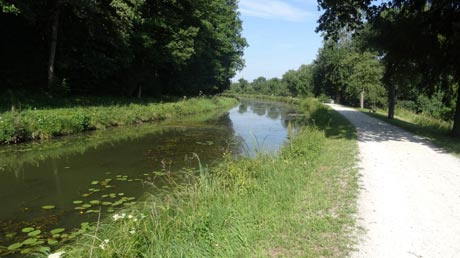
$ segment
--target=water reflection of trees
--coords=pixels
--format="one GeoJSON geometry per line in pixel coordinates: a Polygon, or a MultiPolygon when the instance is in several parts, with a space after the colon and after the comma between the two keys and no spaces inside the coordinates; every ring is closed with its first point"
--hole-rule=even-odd
{"type": "Polygon", "coordinates": [[[238,112],[242,114],[247,112],[248,110],[248,106],[246,104],[242,103],[241,103],[238,108],[238,112]]]}
{"type": "Polygon", "coordinates": [[[154,166],[165,161],[172,161],[171,168],[174,170],[197,163],[191,158],[195,152],[199,157],[200,161],[204,164],[211,164],[222,157],[224,153],[239,150],[241,147],[239,142],[234,140],[235,131],[229,113],[227,113],[215,119],[207,125],[196,127],[186,128],[182,130],[174,129],[163,133],[163,135],[152,140],[152,147],[145,151],[145,155],[148,160],[150,165],[154,166]]]}

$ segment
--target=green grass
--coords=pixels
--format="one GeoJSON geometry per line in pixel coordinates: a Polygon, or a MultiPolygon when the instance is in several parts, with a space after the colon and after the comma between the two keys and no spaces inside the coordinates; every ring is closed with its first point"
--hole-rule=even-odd
{"type": "Polygon", "coordinates": [[[449,136],[452,128],[452,122],[448,122],[423,115],[416,114],[412,112],[402,109],[395,110],[395,119],[388,119],[387,114],[385,110],[378,110],[377,113],[370,113],[365,110],[360,110],[373,117],[380,119],[389,123],[426,138],[438,146],[453,154],[460,155],[460,139],[449,136]]]}
{"type": "Polygon", "coordinates": [[[301,99],[292,97],[276,96],[260,95],[254,94],[240,94],[228,93],[224,93],[220,95],[222,96],[229,97],[244,98],[259,99],[273,101],[282,102],[290,104],[299,104],[301,99]]]}
{"type": "Polygon", "coordinates": [[[291,139],[277,156],[259,155],[253,159],[245,158],[234,160],[230,155],[219,165],[209,168],[201,168],[197,175],[194,171],[183,171],[183,179],[189,183],[174,185],[162,194],[151,195],[135,206],[116,213],[122,217],[114,221],[113,216],[103,220],[92,233],[81,237],[72,244],[60,248],[67,253],[65,257],[345,257],[349,252],[352,245],[350,234],[354,226],[355,203],[357,190],[357,172],[354,166],[356,159],[357,148],[355,131],[349,123],[335,112],[311,100],[300,102],[299,108],[309,111],[310,118],[296,135],[291,135],[291,139]]]}
{"type": "Polygon", "coordinates": [[[69,135],[85,131],[96,130],[125,125],[130,125],[151,122],[182,118],[187,116],[215,111],[216,109],[229,108],[238,102],[232,98],[213,97],[211,98],[197,98],[165,103],[135,103],[119,105],[81,106],[69,108],[39,109],[30,109],[19,111],[8,111],[0,114],[0,143],[14,143],[42,139],[52,138],[58,136],[69,135]]]}

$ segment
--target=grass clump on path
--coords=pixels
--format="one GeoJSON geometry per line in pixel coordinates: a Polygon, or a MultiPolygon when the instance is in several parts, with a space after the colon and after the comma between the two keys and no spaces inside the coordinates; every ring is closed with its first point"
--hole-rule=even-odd
{"type": "Polygon", "coordinates": [[[198,98],[166,103],[137,103],[123,105],[93,106],[82,106],[71,108],[60,108],[39,110],[31,109],[19,111],[8,111],[0,114],[0,143],[14,143],[40,139],[48,139],[56,136],[69,135],[90,130],[104,129],[110,127],[138,124],[165,120],[184,117],[195,114],[211,112],[217,109],[229,108],[237,104],[236,100],[232,98],[213,97],[211,98],[198,98]]]}
{"type": "MultiPolygon", "coordinates": [[[[375,113],[366,113],[369,115],[404,129],[418,135],[423,136],[435,144],[451,153],[460,155],[460,139],[449,136],[452,126],[452,122],[448,122],[421,114],[416,114],[407,110],[401,109],[397,109],[395,112],[395,119],[388,119],[385,110],[380,110],[375,113]]],[[[362,112],[366,111],[364,108],[362,112]]]]}
{"type": "Polygon", "coordinates": [[[147,197],[145,201],[118,213],[100,223],[98,230],[79,239],[71,245],[62,248],[66,253],[64,257],[334,257],[344,257],[349,253],[351,244],[350,236],[354,223],[355,201],[357,190],[357,172],[354,168],[357,147],[354,129],[348,122],[335,112],[313,101],[302,101],[298,106],[304,110],[310,110],[309,119],[299,131],[284,147],[277,156],[259,154],[255,159],[243,158],[235,160],[229,155],[220,165],[209,168],[201,168],[198,175],[184,172],[189,183],[174,186],[168,192],[147,197]]]}

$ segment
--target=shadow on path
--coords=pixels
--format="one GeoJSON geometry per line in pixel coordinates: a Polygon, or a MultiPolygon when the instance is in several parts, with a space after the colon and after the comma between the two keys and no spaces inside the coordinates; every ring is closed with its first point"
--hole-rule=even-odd
{"type": "Polygon", "coordinates": [[[378,119],[374,118],[355,110],[336,105],[330,106],[346,118],[356,127],[358,134],[358,141],[363,142],[384,142],[389,141],[410,142],[424,145],[440,153],[448,153],[444,150],[437,147],[428,141],[421,137],[416,135],[378,119]]]}

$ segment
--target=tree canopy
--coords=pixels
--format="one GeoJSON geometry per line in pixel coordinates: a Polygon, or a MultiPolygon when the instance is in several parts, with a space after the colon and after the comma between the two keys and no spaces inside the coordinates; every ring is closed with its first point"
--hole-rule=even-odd
{"type": "Polygon", "coordinates": [[[347,32],[358,34],[366,34],[364,40],[369,48],[379,52],[385,68],[383,80],[388,91],[389,117],[393,118],[395,101],[399,91],[403,91],[413,83],[406,84],[405,81],[412,81],[416,78],[417,87],[430,95],[440,91],[444,93],[453,92],[456,97],[455,110],[453,118],[454,123],[452,131],[453,136],[460,137],[460,97],[458,84],[460,80],[460,65],[458,61],[460,57],[460,2],[453,0],[426,1],[414,0],[403,0],[383,1],[379,4],[369,0],[347,0],[343,1],[329,0],[318,0],[319,7],[325,10],[319,21],[317,31],[323,31],[326,38],[339,39],[342,33],[347,32]]]}
{"type": "Polygon", "coordinates": [[[139,96],[144,94],[153,95],[191,95],[221,92],[229,87],[231,78],[244,66],[243,51],[247,44],[241,34],[242,24],[238,14],[236,0],[78,0],[39,0],[35,1],[15,0],[0,0],[0,9],[1,35],[8,35],[2,39],[0,68],[0,92],[9,89],[26,91],[30,93],[104,95],[139,96]]]}

